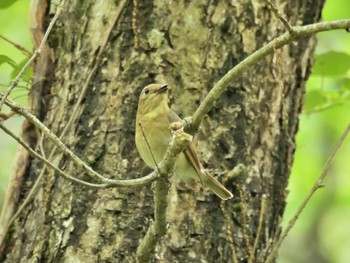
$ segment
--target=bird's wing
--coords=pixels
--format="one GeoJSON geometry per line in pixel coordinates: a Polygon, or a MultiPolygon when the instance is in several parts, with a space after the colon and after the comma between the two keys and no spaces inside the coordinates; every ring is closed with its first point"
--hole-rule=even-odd
{"type": "MultiPolygon", "coordinates": [[[[192,142],[190,143],[189,143],[187,148],[184,151],[185,155],[188,160],[192,165],[196,171],[201,182],[201,174],[202,164],[201,164],[196,151],[194,144],[192,142]]],[[[169,122],[172,123],[180,121],[182,121],[182,120],[174,111],[170,110],[170,112],[168,115],[169,122]]]]}
{"type": "Polygon", "coordinates": [[[193,143],[189,143],[187,148],[184,151],[185,154],[187,158],[193,166],[195,169],[198,175],[202,174],[201,173],[201,170],[202,166],[199,159],[197,154],[196,151],[195,147],[193,143]]]}

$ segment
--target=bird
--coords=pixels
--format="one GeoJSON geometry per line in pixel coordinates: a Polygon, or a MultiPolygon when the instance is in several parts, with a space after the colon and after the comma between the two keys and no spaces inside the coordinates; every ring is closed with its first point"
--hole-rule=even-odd
{"type": "MultiPolygon", "coordinates": [[[[172,133],[169,126],[173,123],[182,121],[180,117],[172,110],[168,106],[168,84],[150,84],[143,88],[140,94],[136,118],[135,140],[137,149],[142,159],[150,168],[155,169],[157,164],[162,160],[169,144],[172,138],[172,133]]],[[[181,152],[175,163],[174,173],[187,184],[192,188],[196,188],[197,183],[202,183],[203,186],[207,187],[223,200],[227,200],[233,197],[232,193],[228,190],[206,170],[204,168],[200,161],[193,143],[191,141],[185,150],[181,152]]]]}

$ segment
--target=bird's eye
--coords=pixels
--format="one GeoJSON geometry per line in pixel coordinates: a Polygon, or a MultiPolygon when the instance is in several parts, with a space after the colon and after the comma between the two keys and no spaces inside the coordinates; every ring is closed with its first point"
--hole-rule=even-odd
{"type": "Polygon", "coordinates": [[[144,91],[145,94],[147,95],[149,93],[149,89],[147,87],[144,91]]]}

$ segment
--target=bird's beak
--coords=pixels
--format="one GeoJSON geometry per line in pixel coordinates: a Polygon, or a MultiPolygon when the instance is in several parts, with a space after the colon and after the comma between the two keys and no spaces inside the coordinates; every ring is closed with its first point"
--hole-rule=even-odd
{"type": "Polygon", "coordinates": [[[158,93],[162,93],[167,91],[168,89],[168,84],[164,83],[166,84],[162,84],[158,90],[155,91],[158,93]]]}

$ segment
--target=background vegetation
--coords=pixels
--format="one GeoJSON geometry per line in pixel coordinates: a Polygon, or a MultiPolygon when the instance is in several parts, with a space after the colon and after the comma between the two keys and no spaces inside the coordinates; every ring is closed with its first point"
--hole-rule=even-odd
{"type": "MultiPolygon", "coordinates": [[[[31,42],[29,27],[29,1],[20,0],[9,6],[7,5],[8,1],[0,1],[0,34],[31,51],[33,46],[31,42]]],[[[0,38],[0,91],[5,91],[9,86],[16,74],[18,68],[29,57],[12,45],[0,38]]],[[[12,165],[17,147],[16,142],[9,137],[0,129],[0,203],[2,207],[4,195],[6,191],[8,179],[12,170],[12,165]]],[[[24,87],[29,87],[29,85],[22,81],[19,85],[20,87],[15,89],[11,98],[16,98],[16,101],[22,104],[26,105],[28,90],[24,87]]],[[[15,131],[20,131],[22,118],[16,116],[5,122],[15,131]]],[[[8,112],[8,108],[4,107],[5,112],[8,112]]]]}
{"type": "MultiPolygon", "coordinates": [[[[318,41],[313,72],[307,84],[306,104],[300,122],[295,159],[289,184],[288,204],[286,210],[284,220],[285,225],[306,195],[319,175],[332,148],[350,121],[350,34],[345,31],[333,31],[325,33],[318,34],[318,41]]],[[[349,224],[350,208],[350,139],[348,137],[337,154],[333,165],[325,182],[325,188],[318,190],[286,240],[282,247],[278,262],[286,263],[307,262],[313,263],[328,262],[335,263],[350,262],[350,229],[349,224]]],[[[327,0],[323,12],[323,20],[327,21],[337,19],[350,18],[350,11],[347,0],[327,0]]]]}
{"type": "MultiPolygon", "coordinates": [[[[350,118],[350,34],[344,31],[333,31],[317,35],[319,40],[315,57],[316,61],[312,75],[307,84],[306,104],[300,120],[300,128],[297,139],[296,155],[289,186],[288,205],[285,214],[285,224],[286,224],[319,175],[328,155],[336,141],[347,125],[350,118]]],[[[349,225],[350,211],[350,138],[348,138],[338,153],[330,173],[325,182],[325,188],[318,191],[299,220],[282,247],[278,261],[283,263],[314,262],[350,262],[350,229],[349,225]]],[[[32,47],[29,31],[29,1],[20,0],[9,6],[6,6],[7,1],[0,3],[0,34],[31,51],[32,47]]],[[[0,91],[4,91],[16,74],[16,70],[28,56],[0,38],[0,91]]],[[[16,142],[9,138],[0,129],[0,203],[2,203],[17,146],[16,142]]],[[[347,0],[327,0],[323,14],[324,20],[350,18],[350,11],[347,0]]],[[[11,97],[25,105],[29,84],[24,79],[11,97]]],[[[15,117],[6,122],[14,130],[19,132],[22,120],[20,117],[15,117]]]]}

